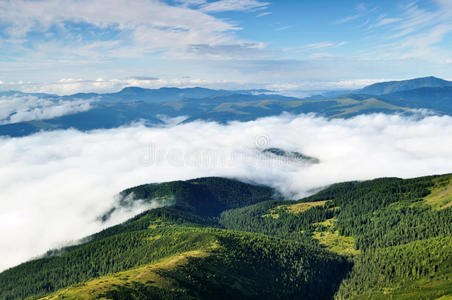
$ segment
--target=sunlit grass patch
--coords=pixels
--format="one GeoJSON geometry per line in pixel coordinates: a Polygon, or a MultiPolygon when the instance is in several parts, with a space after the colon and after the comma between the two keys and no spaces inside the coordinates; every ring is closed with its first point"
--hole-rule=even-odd
{"type": "Polygon", "coordinates": [[[279,218],[279,214],[278,211],[283,210],[288,213],[295,214],[299,214],[304,212],[314,207],[323,206],[324,206],[327,201],[325,200],[326,201],[305,202],[292,204],[290,205],[280,205],[274,208],[269,210],[267,214],[262,215],[262,217],[271,217],[275,219],[279,218]]]}
{"type": "Polygon", "coordinates": [[[313,238],[318,240],[319,244],[323,246],[328,250],[336,253],[342,255],[356,255],[361,252],[355,248],[355,241],[353,237],[348,237],[340,235],[338,231],[334,229],[334,225],[337,220],[336,218],[331,218],[333,219],[328,219],[323,222],[316,223],[312,224],[317,228],[313,233],[313,238]]]}
{"type": "Polygon", "coordinates": [[[434,185],[431,189],[431,193],[424,198],[425,202],[437,209],[443,209],[452,206],[452,175],[448,174],[450,175],[441,176],[437,178],[433,179],[434,185]]]}

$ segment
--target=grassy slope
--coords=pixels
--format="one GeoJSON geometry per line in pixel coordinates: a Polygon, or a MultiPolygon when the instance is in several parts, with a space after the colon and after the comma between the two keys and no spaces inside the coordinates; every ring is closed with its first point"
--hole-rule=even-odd
{"type": "Polygon", "coordinates": [[[337,118],[359,113],[363,111],[372,110],[383,110],[381,109],[392,111],[406,111],[410,109],[404,107],[393,105],[383,101],[373,98],[361,101],[357,104],[353,105],[349,107],[339,107],[342,112],[331,116],[337,118]]]}
{"type": "Polygon", "coordinates": [[[439,177],[433,180],[434,185],[431,189],[431,193],[423,199],[428,203],[428,204],[437,209],[443,209],[452,206],[452,175],[447,175],[439,177]]]}
{"type": "MultiPolygon", "coordinates": [[[[200,299],[228,299],[232,297],[247,298],[298,298],[323,299],[332,297],[349,265],[347,261],[336,255],[314,249],[310,249],[299,243],[292,241],[287,241],[254,234],[204,228],[176,227],[175,231],[187,231],[208,236],[205,243],[198,245],[197,249],[168,256],[155,262],[120,272],[109,274],[57,291],[44,299],[83,298],[100,298],[104,297],[118,299],[123,298],[150,299],[154,297],[173,299],[187,298],[200,299]]],[[[163,238],[159,235],[151,240],[157,240],[163,238]]]]}
{"type": "Polygon", "coordinates": [[[293,204],[284,204],[276,206],[275,208],[269,209],[268,213],[267,213],[261,216],[264,217],[271,217],[276,219],[279,218],[279,213],[277,212],[283,210],[284,212],[289,213],[296,215],[298,214],[306,211],[313,207],[320,206],[324,206],[326,202],[327,201],[318,201],[316,202],[304,202],[293,204]]]}
{"type": "Polygon", "coordinates": [[[68,248],[59,255],[29,262],[0,274],[1,288],[0,299],[15,299],[33,295],[43,296],[58,289],[63,289],[50,296],[58,298],[65,296],[72,298],[103,297],[118,299],[122,297],[143,299],[143,295],[172,298],[189,297],[200,298],[225,297],[256,298],[260,296],[273,298],[278,294],[281,298],[306,297],[323,299],[332,297],[349,267],[349,263],[339,256],[319,249],[308,247],[301,243],[256,234],[173,223],[169,217],[165,219],[162,215],[142,214],[139,218],[102,235],[94,237],[92,241],[80,246],[68,248]]]}
{"type": "Polygon", "coordinates": [[[215,241],[215,237],[205,232],[175,225],[158,227],[159,228],[120,233],[79,246],[68,249],[59,255],[31,261],[4,272],[0,275],[1,299],[9,299],[24,298],[31,295],[43,295],[63,287],[81,282],[104,275],[121,271],[155,262],[163,258],[190,251],[201,249],[215,241]]]}
{"type": "Polygon", "coordinates": [[[169,289],[173,291],[167,293],[176,296],[184,296],[183,290],[175,288],[176,283],[160,275],[159,272],[176,268],[178,266],[187,263],[189,258],[198,257],[203,257],[210,254],[203,250],[192,250],[164,258],[152,264],[147,265],[120,272],[114,273],[96,278],[80,284],[62,289],[40,299],[63,299],[68,298],[73,299],[78,298],[83,299],[107,297],[108,294],[112,294],[117,290],[131,288],[134,286],[146,285],[147,287],[155,289],[155,294],[163,293],[162,289],[169,289]]]}

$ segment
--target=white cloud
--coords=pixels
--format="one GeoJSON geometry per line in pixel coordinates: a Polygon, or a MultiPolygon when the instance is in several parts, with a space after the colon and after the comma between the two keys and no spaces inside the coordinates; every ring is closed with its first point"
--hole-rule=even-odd
{"type": "Polygon", "coordinates": [[[340,19],[333,22],[333,24],[339,25],[340,24],[344,24],[349,22],[360,18],[365,16],[365,14],[359,13],[360,14],[356,14],[345,17],[340,19]]]}
{"type": "Polygon", "coordinates": [[[24,95],[16,94],[18,95],[4,96],[0,97],[0,125],[22,122],[25,121],[48,119],[74,113],[88,110],[91,108],[91,104],[94,99],[84,100],[76,100],[78,99],[71,100],[51,99],[41,98],[30,95],[24,95]]]}
{"type": "Polygon", "coordinates": [[[320,42],[318,43],[312,43],[305,46],[306,48],[313,49],[318,49],[332,47],[334,44],[330,42],[320,42]]]}
{"type": "Polygon", "coordinates": [[[384,18],[380,20],[375,26],[376,27],[382,26],[398,22],[402,19],[399,18],[384,18]]]}
{"type": "Polygon", "coordinates": [[[449,0],[436,0],[434,1],[438,4],[439,8],[450,14],[452,14],[452,2],[449,0]]]}
{"type": "Polygon", "coordinates": [[[193,7],[198,8],[202,11],[207,12],[213,12],[240,11],[249,11],[262,10],[267,8],[271,4],[268,2],[263,2],[260,0],[221,0],[209,2],[205,0],[176,0],[176,2],[181,4],[184,7],[193,7]]]}
{"type": "Polygon", "coordinates": [[[346,41],[336,42],[324,41],[322,42],[310,43],[296,47],[283,49],[284,51],[295,52],[304,52],[321,50],[337,48],[346,45],[347,43],[346,41]]]}
{"type": "Polygon", "coordinates": [[[357,89],[376,83],[390,81],[386,79],[359,79],[355,80],[342,80],[331,84],[338,88],[349,89],[357,89]]]}
{"type": "Polygon", "coordinates": [[[333,22],[333,24],[338,25],[348,23],[366,16],[372,12],[373,12],[377,9],[375,7],[373,8],[368,7],[365,3],[359,3],[355,6],[354,11],[355,9],[356,13],[342,18],[337,20],[333,22]]]}
{"type": "Polygon", "coordinates": [[[361,25],[353,29],[359,31],[356,33],[362,36],[361,41],[365,45],[360,52],[354,54],[357,58],[364,59],[371,59],[382,63],[388,59],[407,59],[416,58],[431,62],[441,63],[444,57],[450,53],[447,38],[452,32],[452,7],[449,0],[437,0],[428,2],[416,1],[412,1],[403,6],[401,5],[387,13],[381,13],[381,8],[375,8],[369,9],[364,6],[359,9],[356,7],[357,13],[339,20],[334,24],[344,24],[354,20],[366,17],[365,21],[361,19],[361,25]]]}
{"type": "Polygon", "coordinates": [[[258,17],[263,17],[269,15],[273,14],[271,13],[273,12],[261,12],[263,13],[259,13],[259,14],[255,16],[258,17]]]}
{"type": "MultiPolygon", "coordinates": [[[[448,116],[415,119],[378,114],[358,117],[346,120],[329,120],[312,116],[285,116],[267,118],[245,123],[235,122],[228,125],[198,122],[163,128],[148,128],[138,125],[132,127],[109,130],[100,130],[84,133],[72,130],[41,133],[22,138],[0,138],[0,196],[2,200],[0,212],[0,269],[5,269],[67,242],[78,239],[106,227],[95,219],[115,204],[115,195],[123,189],[140,184],[206,176],[228,176],[273,186],[288,194],[305,195],[310,189],[345,180],[359,180],[385,176],[411,177],[450,172],[452,168],[451,138],[452,132],[452,118],[448,116]],[[278,147],[320,158],[321,164],[306,166],[265,158],[257,151],[257,147],[278,147]]],[[[121,222],[143,208],[138,206],[135,211],[122,211],[114,222],[121,222]]]]}
{"type": "Polygon", "coordinates": [[[437,52],[433,48],[435,44],[439,43],[445,35],[452,31],[452,23],[448,25],[443,25],[443,24],[436,26],[429,30],[421,33],[412,35],[406,38],[404,41],[400,42],[396,49],[403,53],[399,56],[403,58],[422,57],[427,58],[431,58],[432,54],[436,57],[433,58],[437,59],[435,52],[437,52]]]}
{"type": "MultiPolygon", "coordinates": [[[[92,59],[101,58],[120,58],[141,57],[154,52],[161,51],[169,57],[184,57],[186,48],[194,44],[206,44],[211,46],[226,45],[240,45],[253,43],[237,39],[234,32],[241,29],[232,23],[215,17],[203,11],[238,10],[250,10],[266,7],[266,3],[253,0],[245,1],[219,1],[202,4],[202,9],[196,9],[190,8],[200,1],[190,1],[181,6],[172,6],[156,0],[123,0],[115,1],[101,0],[97,1],[81,0],[70,0],[62,2],[58,0],[19,0],[17,1],[7,1],[0,3],[0,19],[6,27],[6,33],[10,35],[9,42],[21,38],[23,43],[30,41],[25,35],[30,32],[39,32],[53,35],[52,30],[56,27],[63,31],[66,38],[57,40],[40,38],[31,40],[35,51],[27,51],[27,55],[36,59],[51,58],[79,59],[88,57],[92,59]],[[82,26],[92,26],[104,32],[117,32],[108,40],[103,40],[88,38],[81,34],[67,29],[67,23],[73,23],[82,26]]],[[[90,27],[83,32],[91,32],[90,27]]]]}
{"type": "Polygon", "coordinates": [[[282,31],[287,30],[293,28],[293,27],[292,25],[289,25],[285,26],[277,27],[277,28],[273,30],[277,32],[279,31],[282,31]]]}
{"type": "Polygon", "coordinates": [[[301,97],[305,97],[313,95],[320,94],[326,91],[333,90],[348,90],[359,89],[364,87],[375,83],[389,81],[388,79],[357,79],[355,80],[327,81],[301,81],[294,83],[273,84],[269,84],[265,86],[265,88],[290,96],[301,97]]]}
{"type": "Polygon", "coordinates": [[[210,2],[205,4],[201,6],[201,10],[207,12],[213,12],[234,11],[244,11],[264,9],[267,8],[270,3],[268,2],[264,2],[257,0],[220,0],[218,1],[210,2]]]}
{"type": "Polygon", "coordinates": [[[120,29],[133,29],[141,25],[147,25],[161,27],[179,28],[188,30],[195,29],[209,28],[213,31],[222,31],[234,29],[232,25],[203,13],[195,10],[179,7],[170,6],[158,1],[137,0],[129,1],[122,0],[114,1],[100,0],[95,2],[86,0],[68,0],[63,3],[57,0],[44,0],[38,1],[18,0],[4,2],[0,7],[0,15],[2,22],[14,27],[24,27],[19,32],[26,32],[32,30],[41,30],[45,31],[55,24],[60,24],[65,21],[82,22],[104,28],[115,26],[120,29]]]}
{"type": "Polygon", "coordinates": [[[450,52],[439,46],[452,31],[452,10],[449,1],[437,0],[437,7],[420,7],[420,3],[412,2],[405,6],[400,15],[390,18],[382,18],[374,25],[369,27],[379,27],[385,25],[389,25],[384,32],[382,40],[379,40],[378,50],[379,54],[371,53],[370,55],[374,57],[385,58],[392,58],[397,57],[402,59],[411,58],[421,58],[428,61],[439,61],[450,52]]]}
{"type": "Polygon", "coordinates": [[[177,0],[175,1],[185,7],[190,6],[196,6],[207,3],[206,2],[206,0],[177,0]]]}

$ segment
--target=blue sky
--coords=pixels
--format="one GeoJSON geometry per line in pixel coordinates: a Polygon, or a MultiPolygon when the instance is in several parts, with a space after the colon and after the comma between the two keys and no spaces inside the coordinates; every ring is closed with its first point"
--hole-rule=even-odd
{"type": "Polygon", "coordinates": [[[407,1],[403,0],[381,1],[314,1],[292,0],[283,1],[237,0],[170,0],[166,1],[148,0],[0,0],[0,90],[14,89],[65,94],[94,91],[101,92],[118,90],[125,86],[132,85],[154,88],[162,86],[203,86],[217,88],[267,88],[293,93],[315,90],[356,88],[373,82],[433,75],[452,80],[452,0],[407,1]]]}

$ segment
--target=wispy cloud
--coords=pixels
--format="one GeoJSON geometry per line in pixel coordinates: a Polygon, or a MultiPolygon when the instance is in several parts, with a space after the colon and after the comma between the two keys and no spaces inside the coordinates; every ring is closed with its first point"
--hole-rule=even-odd
{"type": "Polygon", "coordinates": [[[354,14],[337,20],[332,23],[335,24],[344,24],[349,22],[360,18],[366,15],[362,13],[357,13],[359,14],[354,14]]]}
{"type": "Polygon", "coordinates": [[[398,5],[394,8],[383,11],[383,7],[376,7],[371,9],[363,7],[353,15],[338,21],[343,24],[352,19],[366,16],[366,22],[361,26],[352,29],[358,34],[363,35],[361,39],[366,46],[361,48],[354,54],[358,59],[373,60],[380,62],[387,60],[392,60],[415,59],[438,63],[443,63],[452,57],[452,52],[448,51],[447,38],[452,32],[452,6],[448,0],[437,0],[428,2],[415,1],[402,5],[398,5]],[[375,12],[379,13],[377,16],[375,12]]]}
{"type": "Polygon", "coordinates": [[[114,1],[101,0],[97,1],[79,0],[81,1],[69,0],[62,5],[58,0],[43,0],[37,1],[20,0],[3,2],[0,6],[0,16],[3,26],[3,34],[7,36],[9,41],[16,39],[23,39],[22,45],[38,51],[28,51],[29,56],[34,52],[47,57],[51,55],[64,56],[71,59],[83,57],[98,58],[108,57],[119,58],[142,56],[149,53],[161,51],[173,57],[183,56],[187,48],[194,44],[206,44],[211,46],[226,45],[239,45],[252,42],[238,39],[233,32],[241,29],[234,24],[213,16],[207,13],[234,10],[248,11],[267,8],[268,3],[254,0],[242,1],[223,0],[214,2],[196,1],[184,1],[186,5],[173,6],[157,1],[136,0],[128,1],[124,0],[114,1]],[[109,40],[99,40],[97,36],[93,39],[88,34],[97,30],[113,33],[109,40]],[[72,31],[67,28],[73,26],[79,26],[82,31],[72,31]],[[62,39],[55,40],[52,35],[58,35],[62,39]],[[30,33],[34,33],[33,39],[29,38],[30,33]],[[193,10],[193,5],[198,7],[193,10]]]}
{"type": "Polygon", "coordinates": [[[51,0],[32,1],[28,0],[6,1],[0,8],[0,15],[3,23],[8,25],[9,33],[17,35],[33,30],[42,31],[48,30],[53,24],[61,24],[67,21],[89,23],[101,28],[112,26],[121,29],[133,29],[142,24],[163,27],[187,29],[199,29],[208,26],[213,30],[220,31],[235,29],[230,24],[210,16],[194,10],[178,7],[170,6],[160,2],[139,0],[129,1],[120,0],[114,2],[103,0],[94,2],[85,0],[78,1],[70,0],[66,1],[64,5],[60,5],[59,1],[51,0]]]}
{"type": "Polygon", "coordinates": [[[383,26],[385,25],[392,24],[398,22],[399,22],[403,19],[399,18],[385,18],[381,19],[376,25],[375,23],[375,27],[383,26]]]}
{"type": "Polygon", "coordinates": [[[214,12],[235,11],[249,11],[265,9],[271,4],[269,2],[265,2],[258,0],[220,0],[218,1],[211,2],[201,5],[201,10],[207,12],[214,12]]]}
{"type": "Polygon", "coordinates": [[[317,43],[313,43],[302,46],[299,48],[311,49],[315,49],[328,48],[333,46],[336,44],[329,42],[321,42],[317,43]]]}
{"type": "Polygon", "coordinates": [[[287,30],[293,28],[293,27],[292,25],[289,25],[285,26],[277,27],[277,28],[273,30],[277,32],[279,31],[282,31],[287,30]]]}
{"type": "Polygon", "coordinates": [[[382,41],[381,48],[385,50],[385,56],[404,58],[422,58],[430,60],[437,60],[448,54],[434,47],[443,41],[446,36],[452,34],[452,7],[449,1],[438,0],[435,7],[425,8],[421,7],[416,3],[411,3],[405,6],[401,15],[393,18],[383,18],[375,24],[375,27],[389,25],[387,29],[387,33],[385,37],[388,41],[382,41]]]}
{"type": "Polygon", "coordinates": [[[332,49],[340,47],[345,45],[348,43],[345,41],[337,42],[322,41],[324,42],[319,42],[307,44],[296,47],[289,48],[285,48],[284,51],[297,52],[310,52],[320,50],[332,49]]]}
{"type": "Polygon", "coordinates": [[[358,3],[355,7],[354,9],[356,13],[350,15],[334,21],[333,24],[338,25],[348,23],[366,16],[377,9],[375,7],[369,8],[367,4],[363,3],[358,3]]]}
{"type": "Polygon", "coordinates": [[[258,13],[260,14],[256,15],[256,17],[263,17],[269,15],[273,14],[272,13],[272,12],[265,11],[267,12],[258,13]]]}

